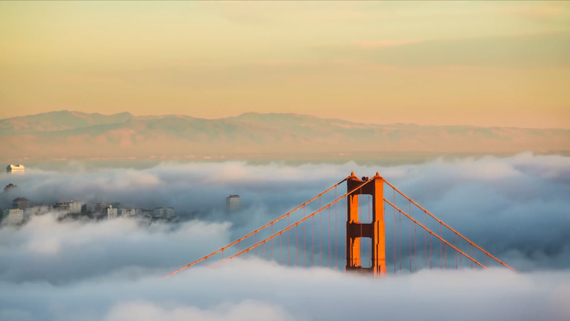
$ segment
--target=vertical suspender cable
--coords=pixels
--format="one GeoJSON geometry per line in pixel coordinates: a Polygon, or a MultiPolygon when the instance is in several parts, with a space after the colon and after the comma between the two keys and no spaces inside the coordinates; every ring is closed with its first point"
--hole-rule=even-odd
{"type": "Polygon", "coordinates": [[[319,266],[322,266],[322,214],[321,216],[322,212],[321,210],[319,213],[319,266]]]}
{"type": "MultiPolygon", "coordinates": [[[[290,237],[289,230],[287,230],[287,265],[291,264],[290,263],[290,248],[289,250],[290,237]]],[[[289,227],[289,216],[287,216],[287,227],[289,227]]]]}
{"type": "MultiPolygon", "coordinates": [[[[322,211],[319,211],[319,266],[322,266],[322,219],[321,217],[322,211]]],[[[321,199],[319,196],[319,209],[321,209],[321,199]]]]}
{"type": "MultiPolygon", "coordinates": [[[[348,215],[347,210],[347,198],[348,196],[344,197],[343,198],[343,202],[344,206],[342,218],[346,219],[346,221],[348,220],[347,215],[348,215]]],[[[347,250],[348,252],[347,246],[343,246],[344,252],[344,254],[343,252],[345,259],[347,256],[347,250]]],[[[346,234],[345,237],[348,237],[346,234]]]]}
{"type": "Polygon", "coordinates": [[[429,235],[429,267],[431,270],[431,232],[429,235]]]}
{"type": "Polygon", "coordinates": [[[299,239],[298,234],[298,224],[296,224],[296,254],[296,266],[300,265],[299,264],[299,257],[298,259],[299,253],[298,244],[299,239]]]}
{"type": "Polygon", "coordinates": [[[362,243],[363,235],[363,227],[361,215],[362,217],[364,216],[361,212],[361,200],[359,196],[358,198],[358,220],[360,228],[360,237],[358,241],[359,241],[359,249],[360,253],[359,258],[359,265],[362,266],[363,248],[363,241],[362,243]]]}
{"type": "Polygon", "coordinates": [[[417,243],[416,230],[417,224],[414,224],[414,268],[416,272],[417,270],[417,243]]]}
{"type": "MultiPolygon", "coordinates": [[[[471,246],[471,257],[473,257],[473,247],[471,244],[470,248],[471,246]]],[[[471,259],[471,269],[473,266],[473,262],[471,259]]]]}
{"type": "MultiPolygon", "coordinates": [[[[396,242],[397,244],[396,237],[396,220],[395,211],[395,207],[393,207],[394,211],[393,218],[393,236],[394,240],[393,244],[394,250],[393,252],[394,256],[394,273],[396,273],[396,264],[397,260],[396,255],[396,242]]],[[[385,209],[385,205],[384,203],[384,207],[385,209]]]]}
{"type": "MultiPolygon", "coordinates": [[[[440,239],[439,241],[439,263],[441,268],[443,268],[443,243],[440,239]]],[[[443,234],[441,228],[441,223],[439,223],[439,237],[443,238],[443,234]]]]}
{"type": "MultiPolygon", "coordinates": [[[[306,256],[305,249],[306,249],[305,242],[306,237],[305,224],[305,219],[303,222],[303,266],[306,266],[305,261],[306,256]]],[[[305,207],[303,207],[303,219],[305,216],[305,207]]]]}
{"type": "MultiPolygon", "coordinates": [[[[398,231],[399,237],[399,269],[401,272],[402,266],[402,244],[401,221],[401,214],[402,213],[398,212],[399,220],[398,224],[399,232],[398,231]]],[[[395,203],[395,193],[394,195],[394,205],[395,203]]]]}
{"type": "MultiPolygon", "coordinates": [[[[411,273],[412,271],[412,255],[411,238],[411,220],[407,220],[409,221],[409,269],[411,273]]],[[[411,202],[409,202],[409,214],[411,217],[411,202]]]]}
{"type": "Polygon", "coordinates": [[[329,206],[328,221],[328,238],[329,252],[328,259],[329,257],[329,262],[328,266],[331,267],[331,210],[329,206]]]}
{"type": "MultiPolygon", "coordinates": [[[[424,228],[424,258],[425,260],[424,267],[428,268],[427,267],[427,232],[424,228]]],[[[424,210],[424,225],[427,229],[427,214],[424,210]]]]}
{"type": "MultiPolygon", "coordinates": [[[[441,240],[440,241],[440,268],[443,268],[443,247],[442,249],[443,244],[441,240]]],[[[440,237],[442,237],[442,226],[440,222],[440,237]]]]}
{"type": "MultiPolygon", "coordinates": [[[[337,253],[338,253],[337,234],[338,230],[337,225],[337,203],[335,202],[335,216],[334,214],[335,222],[335,232],[334,236],[335,250],[335,268],[338,268],[338,258],[337,253]]],[[[335,200],[337,199],[337,191],[335,186],[335,200]]]]}
{"type": "MultiPolygon", "coordinates": [[[[372,221],[371,214],[371,195],[368,195],[368,203],[367,207],[368,215],[368,221],[371,225],[372,221]]],[[[372,259],[372,242],[367,242],[368,256],[370,259],[370,264],[371,268],[373,266],[372,259]]]]}
{"type": "Polygon", "coordinates": [[[315,228],[314,215],[310,218],[312,218],[312,254],[312,264],[314,267],[315,263],[315,228]]]}

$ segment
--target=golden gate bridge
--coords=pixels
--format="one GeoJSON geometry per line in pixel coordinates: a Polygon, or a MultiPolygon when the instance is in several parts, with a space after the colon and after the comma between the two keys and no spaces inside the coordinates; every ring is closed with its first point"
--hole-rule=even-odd
{"type": "Polygon", "coordinates": [[[414,201],[377,173],[374,177],[356,177],[352,172],[351,175],[283,215],[221,248],[169,274],[172,275],[196,265],[221,264],[238,257],[256,257],[289,266],[320,266],[381,276],[391,273],[415,272],[420,269],[443,268],[483,268],[498,266],[514,269],[488,252],[445,223],[414,201]],[[345,184],[346,193],[339,195],[338,188],[345,184]],[[339,246],[338,240],[345,239],[345,246],[339,246]]]}

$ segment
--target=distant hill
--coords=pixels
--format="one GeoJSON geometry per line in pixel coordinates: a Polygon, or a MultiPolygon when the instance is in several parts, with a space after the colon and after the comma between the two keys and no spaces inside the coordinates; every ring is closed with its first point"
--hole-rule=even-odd
{"type": "Polygon", "coordinates": [[[204,119],[178,115],[150,116],[134,116],[128,113],[111,115],[91,114],[67,111],[60,111],[0,120],[0,135],[3,161],[13,161],[60,159],[137,158],[166,158],[223,157],[243,156],[308,154],[315,153],[388,152],[415,154],[490,153],[514,153],[523,151],[544,152],[567,152],[570,148],[570,130],[558,129],[488,128],[461,126],[422,126],[406,124],[392,124],[384,125],[356,123],[334,119],[324,119],[306,115],[268,113],[270,114],[248,113],[235,117],[216,119],[204,119]]]}
{"type": "Polygon", "coordinates": [[[129,113],[123,113],[112,115],[104,115],[96,113],[90,114],[78,112],[64,111],[56,111],[34,115],[17,117],[0,120],[0,134],[24,134],[81,128],[105,124],[122,123],[134,117],[129,113]]]}

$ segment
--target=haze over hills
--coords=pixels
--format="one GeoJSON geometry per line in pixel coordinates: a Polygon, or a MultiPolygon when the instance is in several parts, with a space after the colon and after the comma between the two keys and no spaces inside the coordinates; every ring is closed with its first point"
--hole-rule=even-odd
{"type": "Polygon", "coordinates": [[[217,119],[203,119],[180,115],[148,116],[137,116],[127,113],[110,115],[92,114],[68,111],[59,111],[34,115],[10,118],[0,120],[0,137],[2,141],[3,161],[46,160],[55,159],[148,158],[245,157],[264,155],[282,155],[326,153],[380,152],[418,154],[489,153],[515,153],[525,151],[540,153],[567,153],[570,148],[570,129],[532,129],[499,127],[487,128],[463,126],[422,126],[407,124],[389,124],[385,125],[356,123],[335,119],[324,119],[306,115],[245,113],[239,116],[217,119]]]}

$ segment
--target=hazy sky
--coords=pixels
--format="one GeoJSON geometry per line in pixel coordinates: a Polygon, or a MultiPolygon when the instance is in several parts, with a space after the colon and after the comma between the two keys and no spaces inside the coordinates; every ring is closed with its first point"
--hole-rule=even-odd
{"type": "Polygon", "coordinates": [[[566,2],[382,2],[173,2],[0,2],[0,118],[65,109],[89,112],[112,113],[127,111],[137,115],[174,113],[210,118],[231,116],[250,111],[302,113],[358,121],[381,123],[403,122],[423,124],[458,124],[533,127],[570,127],[570,3],[566,2]]]}

